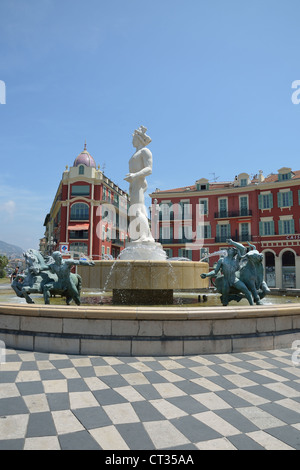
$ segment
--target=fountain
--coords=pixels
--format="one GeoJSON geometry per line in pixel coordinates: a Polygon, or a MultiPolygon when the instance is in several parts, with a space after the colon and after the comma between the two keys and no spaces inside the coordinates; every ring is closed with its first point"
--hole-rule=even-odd
{"type": "Polygon", "coordinates": [[[133,132],[132,143],[136,150],[129,162],[129,172],[124,178],[130,184],[129,189],[130,200],[129,215],[129,242],[116,261],[96,261],[95,266],[90,269],[86,267],[79,267],[77,272],[81,275],[84,287],[113,290],[113,303],[130,305],[137,304],[146,305],[173,304],[173,290],[184,289],[190,290],[208,287],[208,281],[202,279],[201,274],[205,273],[208,267],[207,263],[177,260],[168,260],[167,256],[160,243],[155,241],[150,231],[144,197],[147,186],[146,177],[152,173],[152,152],[146,147],[152,140],[146,133],[147,129],[143,125],[133,132]]]}
{"type": "MultiPolygon", "coordinates": [[[[300,307],[298,302],[273,305],[268,303],[262,304],[262,298],[269,293],[263,279],[261,255],[252,244],[248,252],[240,245],[228,240],[230,247],[222,252],[215,269],[208,273],[208,263],[188,261],[180,258],[168,259],[160,244],[155,242],[150,232],[144,200],[144,194],[147,187],[146,178],[152,171],[152,154],[146,147],[151,140],[146,134],[146,129],[142,126],[133,133],[133,144],[136,150],[129,162],[129,173],[125,178],[130,184],[131,205],[129,211],[130,221],[129,230],[130,240],[117,260],[105,260],[92,263],[77,263],[77,278],[72,278],[67,264],[63,266],[51,261],[54,278],[37,282],[38,266],[31,265],[32,287],[44,295],[44,299],[48,301],[51,288],[58,287],[58,292],[66,295],[67,305],[23,303],[0,302],[0,340],[10,347],[30,350],[76,354],[94,354],[119,356],[161,356],[228,353],[291,347],[293,341],[300,340],[300,307]],[[207,289],[209,280],[213,278],[223,306],[182,305],[173,307],[173,293],[177,290],[198,291],[207,289]],[[74,281],[80,287],[91,289],[113,291],[113,305],[79,305],[78,297],[74,296],[74,281]],[[68,272],[68,276],[60,279],[62,267],[68,272]],[[69,304],[72,297],[78,305],[69,304]]],[[[27,281],[23,280],[16,288],[26,298],[32,291],[24,289],[27,281]]]]}

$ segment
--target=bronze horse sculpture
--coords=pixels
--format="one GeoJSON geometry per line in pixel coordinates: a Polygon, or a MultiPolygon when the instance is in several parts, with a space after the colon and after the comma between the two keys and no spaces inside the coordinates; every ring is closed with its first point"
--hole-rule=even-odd
{"type": "Polygon", "coordinates": [[[38,293],[43,294],[45,304],[50,304],[50,296],[55,295],[60,295],[66,298],[66,302],[68,306],[73,299],[77,305],[80,305],[81,277],[77,274],[71,272],[72,265],[85,264],[93,265],[95,263],[89,261],[68,259],[64,260],[59,252],[55,252],[46,260],[38,250],[30,249],[23,254],[25,258],[26,268],[24,273],[17,276],[13,281],[11,285],[17,296],[25,299],[27,303],[35,303],[30,296],[31,293],[38,293]]]}
{"type": "Polygon", "coordinates": [[[245,246],[228,238],[227,243],[234,246],[227,249],[227,256],[220,258],[214,270],[209,273],[200,275],[203,279],[208,277],[213,279],[213,284],[216,288],[217,292],[221,294],[220,301],[225,306],[233,300],[238,302],[245,297],[251,305],[255,304],[260,305],[262,300],[270,291],[264,279],[263,260],[263,255],[257,251],[255,246],[248,243],[251,250],[247,252],[245,246]]]}

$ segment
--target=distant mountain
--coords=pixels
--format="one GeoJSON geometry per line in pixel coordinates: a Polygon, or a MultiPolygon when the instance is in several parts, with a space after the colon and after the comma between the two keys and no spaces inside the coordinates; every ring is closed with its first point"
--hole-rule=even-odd
{"type": "Polygon", "coordinates": [[[5,255],[10,258],[23,258],[23,254],[24,250],[18,246],[6,243],[7,242],[0,241],[0,255],[5,255]]]}

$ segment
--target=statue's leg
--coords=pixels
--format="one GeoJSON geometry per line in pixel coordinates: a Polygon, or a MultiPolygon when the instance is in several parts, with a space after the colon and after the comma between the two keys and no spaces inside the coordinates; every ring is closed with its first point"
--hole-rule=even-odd
{"type": "Polygon", "coordinates": [[[26,287],[22,289],[22,293],[27,303],[31,304],[34,303],[34,302],[30,296],[29,296],[28,292],[30,292],[30,288],[26,288],[26,287]]]}
{"type": "Polygon", "coordinates": [[[234,286],[236,289],[244,294],[250,305],[252,305],[254,304],[253,299],[251,293],[248,289],[247,287],[242,281],[238,280],[237,280],[234,285],[234,286]]]}
{"type": "Polygon", "coordinates": [[[252,281],[250,280],[247,284],[248,289],[249,289],[252,294],[254,301],[257,305],[261,305],[262,304],[260,295],[259,294],[255,284],[255,282],[253,279],[252,281]]]}
{"type": "Polygon", "coordinates": [[[18,297],[24,298],[24,293],[23,295],[22,289],[23,287],[21,283],[14,283],[14,280],[13,283],[11,285],[12,288],[18,297]]]}
{"type": "Polygon", "coordinates": [[[50,304],[50,298],[51,294],[50,293],[50,288],[54,285],[50,284],[45,284],[43,287],[43,291],[44,303],[46,304],[50,304]]]}
{"type": "Polygon", "coordinates": [[[80,297],[79,293],[75,285],[71,280],[68,284],[67,291],[67,299],[70,298],[71,298],[75,301],[76,305],[80,305],[81,304],[80,297]]]}
{"type": "Polygon", "coordinates": [[[220,286],[221,295],[220,299],[223,306],[227,306],[229,302],[229,295],[230,287],[226,279],[224,277],[223,280],[220,286]]]}

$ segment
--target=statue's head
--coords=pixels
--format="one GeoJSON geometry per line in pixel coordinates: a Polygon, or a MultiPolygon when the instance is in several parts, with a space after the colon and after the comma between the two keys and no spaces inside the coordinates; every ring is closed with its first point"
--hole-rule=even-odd
{"type": "Polygon", "coordinates": [[[236,255],[237,255],[238,251],[235,247],[229,247],[227,250],[228,256],[233,257],[236,255]]]}
{"type": "Polygon", "coordinates": [[[150,143],[152,139],[146,134],[147,128],[143,127],[145,126],[141,126],[133,132],[133,143],[134,147],[137,147],[139,145],[136,145],[137,142],[144,147],[150,143]]]}
{"type": "Polygon", "coordinates": [[[254,251],[249,251],[246,256],[247,256],[247,259],[252,262],[252,263],[257,265],[262,263],[263,261],[263,254],[258,252],[257,250],[252,250],[254,251]]]}
{"type": "Polygon", "coordinates": [[[61,263],[62,259],[62,255],[61,252],[57,251],[56,251],[52,253],[52,256],[55,261],[56,262],[57,262],[61,263]]]}

